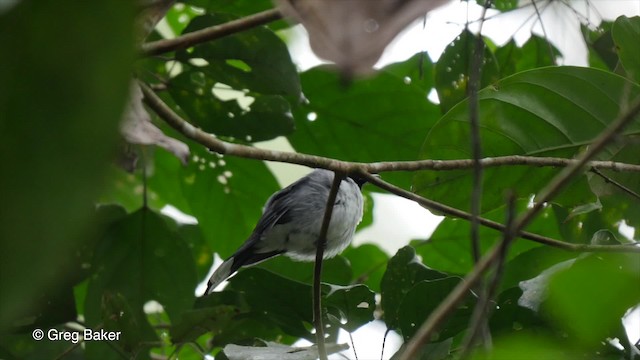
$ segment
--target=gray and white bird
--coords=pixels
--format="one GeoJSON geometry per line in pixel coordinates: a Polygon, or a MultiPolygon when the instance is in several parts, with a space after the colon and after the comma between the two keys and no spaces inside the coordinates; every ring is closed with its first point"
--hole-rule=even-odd
{"type": "MultiPolygon", "coordinates": [[[[210,277],[205,295],[211,293],[221,283],[233,274],[241,267],[257,263],[272,257],[283,254],[299,261],[314,261],[316,254],[316,247],[330,190],[334,179],[334,172],[322,169],[316,169],[309,174],[271,196],[264,207],[262,215],[252,233],[242,246],[230,257],[223,262],[210,277]]],[[[326,238],[327,240],[323,258],[331,258],[338,254],[348,246],[363,215],[363,200],[361,189],[366,180],[355,177],[345,177],[340,184],[326,238]]]]}

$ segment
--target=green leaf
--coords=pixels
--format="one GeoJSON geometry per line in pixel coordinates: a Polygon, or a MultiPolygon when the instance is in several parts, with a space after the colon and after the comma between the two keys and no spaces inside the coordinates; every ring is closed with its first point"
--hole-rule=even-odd
{"type": "Polygon", "coordinates": [[[213,252],[206,241],[202,231],[199,225],[180,225],[177,230],[180,237],[184,240],[191,251],[195,264],[198,279],[204,279],[210,270],[213,262],[213,252]]]}
{"type": "Polygon", "coordinates": [[[523,360],[556,359],[576,359],[580,358],[578,354],[583,354],[565,346],[567,342],[559,342],[547,336],[533,332],[523,332],[514,334],[496,339],[494,347],[489,354],[479,350],[470,358],[474,360],[510,360],[514,359],[523,360]]]}
{"type": "Polygon", "coordinates": [[[552,278],[549,287],[549,297],[543,308],[556,324],[585,345],[598,343],[611,336],[617,329],[622,317],[628,309],[638,304],[640,300],[640,255],[636,254],[596,254],[579,259],[568,269],[558,273],[552,278]]]}
{"type": "MultiPolygon", "coordinates": [[[[262,263],[257,266],[275,273],[283,277],[307,284],[313,284],[314,262],[305,262],[295,261],[286,256],[278,256],[262,263]]],[[[331,284],[342,285],[350,285],[352,278],[352,270],[348,260],[344,257],[339,255],[333,258],[324,260],[323,263],[322,282],[331,284]]]]}
{"type": "MultiPolygon", "coordinates": [[[[474,64],[472,59],[477,47],[477,37],[466,29],[445,49],[435,67],[435,87],[437,91],[442,113],[446,113],[455,105],[467,97],[467,90],[471,66],[474,64]]],[[[495,58],[487,46],[484,46],[482,62],[481,80],[480,87],[484,87],[498,80],[499,69],[495,58]]]]}
{"type": "MultiPolygon", "coordinates": [[[[462,280],[460,277],[447,277],[439,279],[420,281],[411,288],[403,298],[398,312],[399,326],[405,341],[411,338],[422,324],[433,312],[448,295],[462,280]]],[[[463,304],[440,326],[438,331],[430,341],[435,341],[445,339],[456,335],[467,327],[472,308],[463,304]]]]}
{"type": "Polygon", "coordinates": [[[555,65],[557,57],[562,56],[558,49],[550,43],[547,39],[534,35],[532,35],[526,43],[522,47],[521,56],[516,64],[516,68],[517,72],[533,69],[541,67],[555,65]]]}
{"type": "Polygon", "coordinates": [[[115,151],[118,135],[118,125],[127,95],[134,47],[131,3],[77,2],[64,0],[56,3],[45,3],[37,1],[21,1],[3,4],[0,13],[0,85],[0,159],[3,174],[0,179],[2,205],[0,212],[0,285],[3,294],[0,298],[0,332],[21,316],[39,311],[37,302],[38,294],[53,292],[66,281],[65,264],[93,230],[93,203],[105,183],[105,176],[115,151]]]}
{"type": "Polygon", "coordinates": [[[492,336],[503,336],[516,333],[522,331],[536,331],[540,332],[547,331],[551,332],[552,327],[547,324],[547,322],[531,309],[519,306],[518,301],[522,294],[522,290],[516,287],[513,287],[506,290],[499,295],[496,300],[496,305],[491,314],[489,325],[491,330],[492,336]]]}
{"type": "MultiPolygon", "coordinates": [[[[148,301],[155,300],[162,304],[170,318],[177,319],[181,312],[190,308],[194,301],[194,290],[197,284],[193,259],[186,243],[174,232],[169,229],[164,219],[150,210],[142,209],[116,222],[108,229],[102,242],[96,248],[94,265],[97,269],[95,276],[91,278],[86,298],[85,315],[88,325],[94,329],[110,320],[104,317],[113,314],[117,318],[123,314],[127,317],[116,321],[113,329],[122,329],[123,322],[131,328],[127,336],[136,336],[132,339],[121,339],[120,346],[129,351],[135,351],[144,346],[141,342],[152,340],[156,337],[149,325],[142,310],[143,305],[148,301]]],[[[104,351],[111,353],[108,346],[102,343],[94,347],[88,346],[88,352],[94,354],[104,351]]]]}
{"type": "Polygon", "coordinates": [[[574,253],[559,249],[547,246],[539,246],[518,254],[506,262],[501,288],[506,289],[518,286],[520,282],[537,277],[541,273],[552,266],[576,257],[574,253]]]}
{"type": "MultiPolygon", "coordinates": [[[[310,285],[287,279],[276,274],[256,267],[241,270],[229,281],[229,285],[224,292],[231,291],[242,293],[244,297],[244,303],[248,305],[247,316],[254,317],[259,314],[264,317],[263,321],[278,327],[287,334],[313,340],[313,336],[309,330],[312,326],[312,306],[311,299],[312,289],[310,285]]],[[[323,305],[327,310],[325,322],[330,339],[334,339],[340,326],[352,332],[362,325],[372,320],[375,308],[374,293],[363,285],[353,286],[323,286],[323,305]]]]}
{"type": "Polygon", "coordinates": [[[261,209],[268,199],[279,187],[275,179],[263,162],[252,160],[230,157],[222,157],[212,158],[213,155],[196,148],[193,152],[196,157],[187,167],[183,168],[178,179],[180,183],[175,187],[180,189],[188,205],[185,211],[198,219],[200,227],[209,246],[223,258],[230,256],[250,235],[261,214],[261,209]]]}
{"type": "Polygon", "coordinates": [[[237,308],[229,305],[220,305],[213,307],[209,307],[185,311],[181,314],[180,318],[173,323],[170,330],[171,338],[173,343],[180,343],[193,341],[206,332],[210,331],[216,333],[223,331],[229,324],[231,320],[237,313],[237,308]]]}
{"type": "Polygon", "coordinates": [[[309,285],[286,279],[263,269],[253,267],[244,269],[229,280],[229,284],[225,291],[229,290],[243,293],[247,303],[252,313],[264,314],[269,321],[280,328],[286,333],[297,337],[312,338],[312,334],[308,331],[308,327],[312,322],[311,289],[309,285]]]}
{"type": "Polygon", "coordinates": [[[590,29],[587,25],[581,25],[581,30],[589,51],[589,65],[596,68],[613,71],[617,66],[619,62],[619,58],[617,54],[611,33],[612,22],[603,21],[595,30],[590,29]]]}
{"type": "MultiPolygon", "coordinates": [[[[622,219],[630,226],[636,227],[640,226],[640,210],[638,199],[627,192],[630,191],[636,194],[640,194],[640,183],[637,173],[629,172],[621,172],[603,169],[599,171],[604,177],[593,174],[589,178],[589,185],[597,196],[602,204],[601,216],[608,229],[617,232],[618,224],[622,219]]],[[[607,148],[607,152],[602,154],[599,158],[614,161],[632,164],[640,164],[640,160],[637,155],[640,150],[640,144],[638,141],[639,136],[630,136],[615,144],[607,148]]],[[[600,229],[592,229],[591,234],[595,231],[600,229]]],[[[636,238],[638,238],[638,232],[636,232],[636,238]]]]}
{"type": "MultiPolygon", "coordinates": [[[[570,67],[550,67],[519,73],[501,80],[495,85],[479,92],[480,110],[480,133],[483,143],[483,156],[490,157],[507,155],[552,156],[571,158],[589,143],[615,119],[625,104],[640,93],[640,88],[616,75],[594,69],[570,67]]],[[[533,168],[529,166],[505,166],[485,169],[482,210],[486,211],[497,207],[502,203],[505,189],[515,189],[519,198],[527,198],[545,185],[560,170],[549,168],[533,168]]],[[[442,118],[427,135],[421,152],[422,158],[437,159],[460,159],[471,158],[467,102],[463,102],[454,108],[442,118]]],[[[469,208],[469,196],[471,189],[471,170],[457,170],[453,171],[421,171],[414,177],[414,190],[421,195],[465,210],[469,208]]],[[[571,207],[596,201],[584,178],[580,177],[567,187],[554,201],[566,207],[571,207]]],[[[640,122],[635,122],[626,129],[628,135],[640,133],[640,122]]]]}
{"type": "MultiPolygon", "coordinates": [[[[423,263],[433,269],[451,274],[464,275],[473,269],[474,262],[471,256],[470,225],[469,221],[451,218],[447,217],[441,222],[428,240],[411,242],[422,259],[423,263]]],[[[545,209],[539,217],[534,220],[526,230],[559,239],[560,237],[556,224],[548,220],[552,214],[550,209],[545,209]]],[[[487,227],[481,226],[479,234],[480,246],[482,253],[499,243],[504,237],[504,233],[487,227]]],[[[506,258],[511,259],[524,252],[541,245],[533,241],[522,239],[518,239],[512,243],[506,258]]],[[[504,206],[483,214],[485,218],[499,222],[504,223],[506,210],[504,206]]],[[[516,204],[517,211],[526,211],[528,201],[522,200],[516,204]]]]}
{"type": "MultiPolygon", "coordinates": [[[[279,189],[278,183],[263,162],[253,160],[215,155],[196,145],[190,144],[193,156],[186,168],[176,159],[158,152],[155,158],[155,168],[148,181],[148,189],[159,196],[159,203],[170,203],[182,211],[197,218],[200,231],[208,247],[224,258],[230,256],[250,235],[260,217],[262,208],[270,196],[279,189]]],[[[205,259],[196,257],[198,261],[205,259]]]]}
{"type": "Polygon", "coordinates": [[[385,272],[385,267],[389,259],[386,253],[377,246],[372,244],[364,244],[357,247],[348,247],[342,255],[349,260],[353,274],[352,281],[358,283],[362,283],[375,292],[379,293],[382,279],[385,272]]]}
{"type": "Polygon", "coordinates": [[[510,41],[501,47],[497,48],[494,53],[500,73],[501,78],[511,75],[517,72],[517,65],[523,55],[523,50],[518,47],[514,39],[511,39],[510,41]]]}
{"type": "MultiPolygon", "coordinates": [[[[438,115],[437,107],[427,100],[428,89],[423,80],[427,81],[433,68],[429,60],[420,61],[421,55],[417,55],[403,63],[388,65],[371,78],[356,80],[345,87],[338,73],[327,66],[319,67],[304,72],[301,76],[306,101],[292,107],[296,123],[296,131],[287,138],[298,152],[337,158],[342,160],[367,162],[393,160],[415,160],[421,141],[420,137],[430,129],[438,115]],[[420,79],[420,65],[423,65],[424,79],[420,79]]],[[[383,175],[386,180],[407,188],[410,184],[410,174],[396,172],[383,175]]]]}
{"type": "Polygon", "coordinates": [[[327,309],[330,321],[333,319],[332,323],[344,329],[349,332],[353,332],[367,323],[374,320],[374,311],[376,308],[375,297],[375,293],[364,285],[342,286],[330,285],[332,286],[325,286],[324,292],[326,292],[325,298],[323,304],[327,309]]]}
{"type": "MultiPolygon", "coordinates": [[[[215,41],[198,44],[190,50],[181,50],[176,53],[176,59],[180,61],[184,68],[183,72],[169,81],[169,91],[176,102],[188,115],[191,120],[205,130],[220,136],[228,136],[239,138],[243,141],[255,141],[266,140],[293,132],[293,121],[291,117],[289,104],[282,96],[300,97],[300,84],[298,74],[284,42],[269,30],[265,28],[254,28],[249,30],[224,37],[215,41]]],[[[231,16],[222,14],[204,15],[193,19],[184,31],[187,33],[235,19],[231,16]]]]}
{"type": "Polygon", "coordinates": [[[640,37],[640,16],[637,16],[629,18],[625,16],[620,16],[614,23],[611,32],[620,60],[630,79],[634,80],[636,83],[640,83],[640,49],[637,45],[638,38],[640,37]]]}
{"type": "MultiPolygon", "coordinates": [[[[248,89],[252,93],[299,96],[301,91],[299,78],[295,66],[292,61],[285,43],[271,31],[265,28],[259,27],[221,38],[213,41],[195,45],[192,51],[181,50],[176,53],[177,59],[185,64],[194,59],[203,59],[209,64],[199,67],[209,76],[238,90],[248,89]]],[[[235,16],[219,13],[215,15],[203,15],[192,20],[185,30],[184,34],[195,31],[235,19],[235,16]]]]}
{"type": "Polygon", "coordinates": [[[424,280],[434,280],[447,277],[443,273],[433,270],[422,264],[416,256],[415,250],[412,247],[406,246],[399,250],[389,261],[381,283],[381,304],[384,311],[384,319],[386,324],[389,329],[400,329],[400,313],[402,310],[401,304],[405,296],[413,287],[417,283],[424,280]]]}

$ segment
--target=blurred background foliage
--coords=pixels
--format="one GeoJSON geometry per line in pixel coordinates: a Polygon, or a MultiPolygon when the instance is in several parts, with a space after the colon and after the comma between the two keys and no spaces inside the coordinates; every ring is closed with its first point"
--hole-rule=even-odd
{"type": "MultiPolygon", "coordinates": [[[[261,206],[280,185],[264,162],[216,155],[181,135],[153,116],[153,124],[189,146],[190,158],[187,166],[166,150],[123,143],[117,134],[132,74],[155,87],[163,99],[190,122],[224,140],[247,144],[284,136],[297,152],[360,162],[470,158],[467,89],[470,54],[477,35],[465,29],[434,63],[425,52],[385,67],[369,77],[345,83],[331,65],[298,72],[280,30],[290,26],[281,20],[160,56],[136,59],[132,25],[135,12],[130,3],[68,2],[45,3],[25,0],[0,8],[0,151],[2,159],[0,227],[0,359],[88,358],[199,359],[208,354],[232,357],[219,351],[228,344],[266,346],[268,340],[290,345],[302,338],[313,341],[310,288],[313,265],[278,258],[239,272],[224,290],[202,299],[195,296],[196,285],[205,279],[216,254],[226,258],[244,241],[261,213],[261,206]],[[74,331],[83,327],[123,332],[120,341],[78,343],[31,340],[31,330],[52,328],[74,331]],[[198,224],[180,223],[160,211],[168,204],[198,219],[198,224]],[[124,150],[138,158],[138,166],[131,174],[118,167],[115,160],[124,150]],[[439,105],[426,98],[435,88],[439,105]]],[[[486,156],[514,155],[573,158],[640,94],[639,17],[621,17],[596,29],[583,24],[584,39],[589,49],[589,68],[554,66],[560,52],[543,37],[533,36],[520,47],[513,40],[499,47],[487,39],[479,98],[481,134],[486,156]]],[[[518,238],[507,257],[505,275],[489,325],[494,338],[493,350],[472,355],[479,359],[629,359],[639,352],[638,345],[629,343],[620,318],[640,302],[640,258],[635,254],[575,254],[518,238]]],[[[324,264],[323,291],[328,340],[334,343],[340,330],[352,332],[377,318],[406,340],[473,266],[468,243],[469,223],[446,217],[429,239],[417,239],[389,255],[373,243],[352,247],[324,264]]],[[[619,234],[620,225],[640,226],[639,199],[612,185],[613,180],[640,194],[640,174],[602,170],[606,178],[587,173],[577,178],[527,229],[544,236],[579,244],[616,244],[634,241],[619,234]]],[[[536,194],[560,169],[525,166],[486,168],[482,208],[487,219],[504,220],[504,190],[516,191],[518,212],[525,211],[536,194]]],[[[183,34],[272,8],[271,1],[223,1],[187,0],[170,8],[165,23],[176,34],[183,34]]],[[[384,173],[384,180],[459,209],[469,207],[470,170],[384,173]]],[[[471,292],[422,352],[423,360],[456,358],[476,299],[471,292]]],[[[640,164],[640,119],[636,119],[598,159],[640,164]]],[[[483,251],[502,239],[498,231],[481,229],[483,251]]],[[[506,13],[518,7],[518,1],[495,1],[493,7],[506,13]]],[[[367,186],[368,209],[362,228],[371,223],[373,187],[367,186]]],[[[163,37],[155,31],[150,40],[163,37]]]]}

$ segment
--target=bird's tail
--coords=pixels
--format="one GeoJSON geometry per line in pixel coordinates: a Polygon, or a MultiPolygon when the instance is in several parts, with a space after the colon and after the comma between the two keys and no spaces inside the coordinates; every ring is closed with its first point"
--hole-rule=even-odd
{"type": "Polygon", "coordinates": [[[236,257],[231,257],[226,260],[217,268],[209,279],[207,288],[204,295],[207,295],[213,292],[216,287],[230,276],[235,270],[233,266],[236,257]]]}

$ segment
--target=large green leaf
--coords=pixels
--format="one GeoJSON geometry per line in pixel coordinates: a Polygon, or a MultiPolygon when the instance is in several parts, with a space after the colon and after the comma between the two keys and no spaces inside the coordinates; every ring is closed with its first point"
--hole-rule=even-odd
{"type": "Polygon", "coordinates": [[[549,298],[543,306],[545,313],[549,314],[559,327],[568,332],[569,336],[575,336],[577,340],[593,346],[607,338],[614,338],[613,333],[617,331],[621,318],[627,310],[640,302],[640,254],[598,254],[587,256],[578,260],[568,269],[558,273],[552,278],[549,287],[549,298]]]}
{"type": "Polygon", "coordinates": [[[270,196],[279,189],[278,183],[263,162],[258,161],[212,154],[197,144],[190,143],[192,158],[187,166],[181,165],[179,161],[165,152],[156,152],[153,170],[149,172],[148,189],[151,198],[150,203],[156,203],[161,206],[168,203],[174,205],[181,211],[197,218],[200,234],[191,234],[203,237],[207,247],[225,258],[231,255],[250,235],[260,216],[262,208],[270,196]]]}
{"type": "Polygon", "coordinates": [[[611,30],[611,34],[619,55],[620,60],[630,79],[634,79],[636,83],[640,83],[640,47],[637,46],[638,39],[640,36],[640,16],[631,17],[621,16],[615,21],[611,30]]]}
{"type": "MultiPolygon", "coordinates": [[[[432,66],[428,58],[417,55],[403,63],[389,65],[378,72],[374,77],[355,81],[347,85],[343,83],[338,73],[327,66],[318,67],[304,72],[301,76],[306,101],[293,107],[293,111],[296,123],[296,131],[288,138],[296,151],[351,161],[415,160],[420,144],[420,133],[424,134],[429,130],[438,116],[438,108],[426,99],[430,87],[423,82],[431,79],[432,66]]],[[[410,186],[410,174],[390,173],[384,175],[384,179],[406,187],[410,186]]]]}
{"type": "Polygon", "coordinates": [[[382,307],[384,311],[384,317],[386,325],[390,329],[400,329],[400,319],[401,305],[405,296],[414,286],[417,283],[424,280],[433,280],[445,278],[445,274],[431,269],[421,263],[417,257],[414,249],[408,246],[402,248],[389,260],[386,271],[382,279],[381,285],[382,307]]]}
{"type": "MultiPolygon", "coordinates": [[[[249,308],[249,314],[262,314],[266,316],[265,320],[279,327],[286,333],[294,336],[312,339],[314,335],[308,330],[312,322],[312,306],[311,299],[312,289],[310,285],[287,279],[276,274],[259,268],[253,267],[241,271],[229,281],[229,287],[225,291],[236,291],[242,293],[249,308]]],[[[327,334],[335,341],[339,327],[352,331],[373,319],[373,312],[375,308],[374,293],[361,284],[354,286],[323,286],[323,305],[327,310],[325,322],[327,334]]]]}
{"type": "Polygon", "coordinates": [[[352,281],[356,283],[363,283],[376,292],[380,293],[380,284],[385,271],[385,267],[389,259],[388,255],[377,246],[372,244],[364,244],[357,247],[350,247],[346,249],[342,255],[348,259],[352,268],[353,276],[352,281]]]}
{"type": "MultiPolygon", "coordinates": [[[[87,293],[85,307],[85,317],[89,327],[96,329],[103,324],[107,330],[118,331],[125,333],[118,346],[126,351],[136,351],[144,347],[143,342],[153,340],[155,336],[148,323],[142,309],[146,301],[155,300],[162,304],[170,318],[177,319],[182,312],[190,308],[194,301],[194,292],[197,282],[193,258],[187,245],[176,233],[170,229],[164,219],[150,210],[142,209],[113,224],[107,231],[102,241],[97,247],[92,265],[96,268],[96,274],[91,279],[87,293]]],[[[87,347],[87,352],[95,355],[105,351],[113,353],[105,343],[91,342],[87,347]]]]}
{"type": "MultiPolygon", "coordinates": [[[[448,277],[439,279],[421,281],[414,285],[407,293],[402,300],[398,313],[400,329],[405,340],[410,339],[422,324],[434,311],[449,294],[462,280],[460,277],[448,277]]],[[[431,341],[437,340],[438,341],[454,336],[467,327],[472,308],[465,304],[463,304],[441,325],[435,337],[431,341]]],[[[467,295],[471,295],[470,291],[467,295]]]]}
{"type": "Polygon", "coordinates": [[[39,294],[55,292],[65,280],[64,265],[93,228],[93,201],[103,187],[106,170],[112,159],[118,135],[118,125],[125,102],[133,57],[132,5],[128,2],[117,3],[60,1],[56,3],[24,0],[2,4],[0,14],[0,127],[0,159],[3,174],[0,178],[0,290],[0,332],[18,317],[34,315],[39,311],[37,301],[39,294]]]}
{"type": "Polygon", "coordinates": [[[364,285],[344,286],[331,285],[324,287],[325,297],[323,304],[327,309],[328,317],[333,324],[351,332],[355,331],[363,325],[374,320],[374,311],[376,308],[375,297],[375,293],[364,285]]]}
{"type": "MultiPolygon", "coordinates": [[[[622,108],[640,93],[639,87],[614,74],[594,69],[570,67],[550,67],[519,73],[504,79],[479,93],[480,109],[480,133],[483,143],[483,156],[488,157],[507,155],[552,156],[571,158],[587,145],[616,118],[622,108]]],[[[535,193],[551,179],[559,170],[550,168],[536,168],[524,166],[510,166],[485,169],[483,201],[482,207],[485,212],[502,204],[505,189],[513,189],[519,197],[526,198],[535,193]]],[[[468,103],[464,102],[455,107],[440,120],[427,135],[421,153],[422,158],[437,159],[460,159],[471,158],[468,113],[468,103]]],[[[414,179],[414,189],[420,195],[463,209],[468,209],[471,186],[470,170],[450,171],[421,171],[414,179]]],[[[595,197],[586,184],[585,177],[581,177],[565,188],[564,193],[554,200],[564,206],[569,207],[595,202],[595,197]]],[[[640,134],[640,122],[635,122],[625,130],[627,134],[640,134]]]]}
{"type": "MultiPolygon", "coordinates": [[[[293,131],[293,123],[288,102],[282,97],[286,95],[298,97],[300,93],[300,85],[297,72],[284,42],[268,29],[262,28],[256,28],[209,42],[199,44],[188,50],[181,50],[176,53],[176,57],[184,66],[183,72],[170,80],[169,91],[176,102],[192,121],[207,131],[220,136],[230,136],[246,141],[257,141],[270,139],[293,131]]],[[[233,19],[230,15],[217,14],[194,18],[184,32],[188,33],[233,19]]]]}

